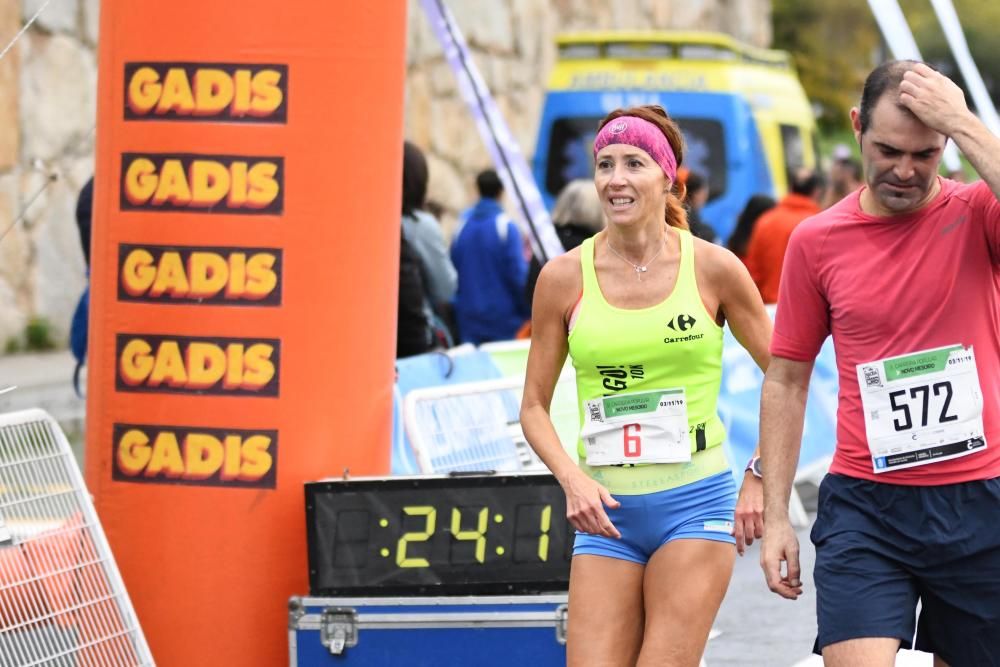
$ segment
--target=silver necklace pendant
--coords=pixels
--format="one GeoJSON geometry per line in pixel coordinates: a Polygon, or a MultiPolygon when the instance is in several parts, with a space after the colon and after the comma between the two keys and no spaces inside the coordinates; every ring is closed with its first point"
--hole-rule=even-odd
{"type": "Polygon", "coordinates": [[[659,248],[645,265],[641,265],[633,263],[621,254],[611,245],[610,240],[607,241],[607,246],[609,250],[623,261],[632,266],[637,275],[637,279],[641,282],[641,274],[648,271],[648,266],[659,256],[666,244],[665,237],[660,244],[659,248]]]}

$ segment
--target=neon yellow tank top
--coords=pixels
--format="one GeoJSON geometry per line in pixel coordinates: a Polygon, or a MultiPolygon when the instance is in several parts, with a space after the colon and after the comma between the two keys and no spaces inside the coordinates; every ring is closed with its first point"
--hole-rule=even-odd
{"type": "Polygon", "coordinates": [[[587,400],[624,393],[681,387],[685,389],[692,458],[688,463],[651,464],[627,466],[587,466],[583,441],[577,440],[581,468],[613,494],[632,495],[658,492],[694,482],[729,469],[721,446],[726,433],[715,409],[721,382],[723,331],[705,309],[698,290],[695,276],[693,238],[689,231],[676,229],[680,236],[681,258],[677,280],[671,294],[659,304],[641,309],[623,309],[609,305],[600,289],[594,267],[594,238],[585,239],[581,248],[583,293],[576,320],[568,337],[569,353],[575,366],[580,426],[584,424],[584,409],[587,400]]]}

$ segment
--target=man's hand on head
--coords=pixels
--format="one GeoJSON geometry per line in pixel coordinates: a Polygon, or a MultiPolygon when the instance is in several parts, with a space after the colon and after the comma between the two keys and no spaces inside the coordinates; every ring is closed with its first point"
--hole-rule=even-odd
{"type": "Polygon", "coordinates": [[[932,129],[950,137],[969,117],[971,113],[967,106],[964,93],[961,88],[950,79],[920,62],[912,70],[905,72],[899,90],[899,102],[915,114],[919,120],[932,129]]]}

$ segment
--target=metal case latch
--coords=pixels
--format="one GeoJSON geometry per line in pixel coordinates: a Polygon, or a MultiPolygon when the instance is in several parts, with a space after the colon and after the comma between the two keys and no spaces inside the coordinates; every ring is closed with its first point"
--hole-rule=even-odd
{"type": "Polygon", "coordinates": [[[561,645],[566,645],[567,641],[568,611],[568,605],[562,604],[556,610],[556,620],[555,629],[557,642],[561,645]]]}
{"type": "Polygon", "coordinates": [[[326,647],[332,655],[341,655],[345,649],[358,645],[358,616],[356,610],[349,608],[329,607],[322,612],[320,630],[320,637],[322,645],[326,647]]]}

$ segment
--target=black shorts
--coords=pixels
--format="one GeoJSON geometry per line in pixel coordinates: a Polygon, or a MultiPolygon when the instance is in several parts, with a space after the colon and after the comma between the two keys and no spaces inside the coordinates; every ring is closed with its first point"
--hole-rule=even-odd
{"type": "Polygon", "coordinates": [[[817,517],[810,536],[817,550],[814,577],[817,593],[818,636],[815,650],[845,640],[870,637],[899,638],[902,647],[934,653],[954,667],[966,665],[1000,665],[1000,478],[931,487],[894,485],[829,474],[820,485],[817,517]],[[922,605],[918,622],[915,618],[918,599],[922,605]]]}

